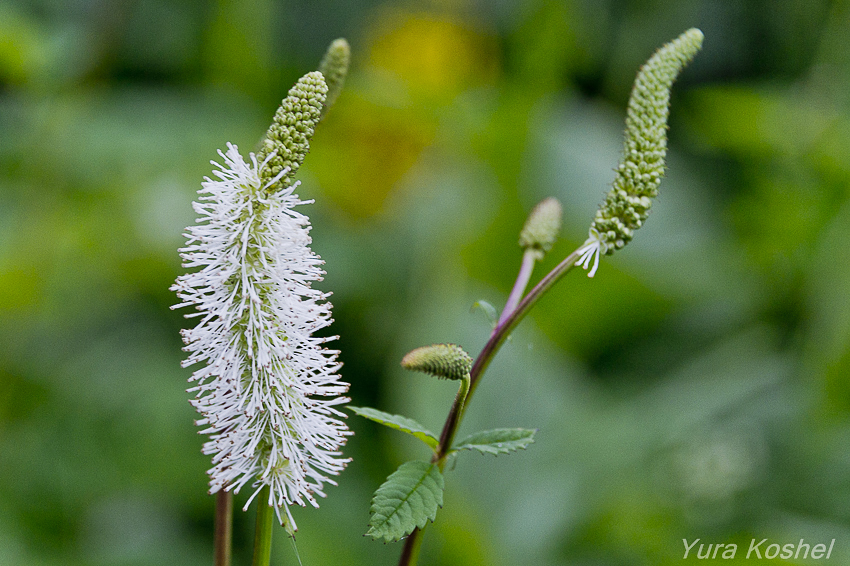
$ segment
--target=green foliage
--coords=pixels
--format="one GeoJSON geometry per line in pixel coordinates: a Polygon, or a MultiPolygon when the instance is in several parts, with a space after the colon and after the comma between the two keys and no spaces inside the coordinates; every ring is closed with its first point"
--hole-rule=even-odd
{"type": "Polygon", "coordinates": [[[396,541],[410,534],[416,527],[423,528],[429,521],[434,521],[438,508],[442,507],[443,499],[444,480],[437,464],[421,461],[410,461],[401,465],[376,491],[372,500],[370,527],[366,534],[374,539],[382,538],[387,542],[396,541]]]}
{"type": "MultiPolygon", "coordinates": [[[[420,564],[603,564],[670,566],[682,565],[681,538],[709,532],[726,541],[769,532],[807,538],[841,532],[847,524],[850,379],[850,22],[846,2],[677,2],[494,1],[487,13],[456,2],[416,6],[395,1],[329,2],[325,11],[297,2],[30,2],[0,2],[0,482],[0,563],[42,566],[108,564],[207,566],[212,560],[205,458],[186,398],[178,329],[188,323],[170,310],[182,229],[194,220],[190,204],[225,141],[250,151],[288,87],[317,63],[333,36],[357,38],[345,91],[314,135],[297,190],[311,205],[312,237],[329,273],[318,287],[333,293],[335,333],[354,405],[377,405],[431,423],[443,422],[452,391],[436,380],[414,379],[396,365],[400,352],[443,339],[476,351],[490,331],[468,307],[482,296],[500,308],[517,274],[517,231],[533,205],[551,194],[564,203],[563,234],[536,269],[542,275],[584,239],[588,220],[610,185],[623,145],[622,116],[638,66],[674,31],[696,25],[712,35],[672,91],[669,168],[650,220],[628,253],[612,257],[602,278],[569,277],[550,293],[496,356],[463,421],[471,431],[528,422],[547,432],[522,457],[504,458],[482,482],[480,468],[489,458],[465,458],[451,474],[453,498],[427,536],[420,564]]],[[[295,509],[304,564],[395,565],[399,548],[363,538],[364,502],[410,447],[377,441],[373,427],[352,417],[351,464],[317,509],[295,509]]],[[[235,501],[236,564],[246,564],[254,514],[241,512],[245,490],[235,501]]],[[[294,561],[281,529],[271,555],[275,564],[294,561]]],[[[850,565],[847,551],[832,562],[850,565]]]]}
{"type": "Polygon", "coordinates": [[[390,414],[373,408],[365,407],[358,407],[349,405],[348,408],[358,415],[393,429],[401,431],[411,435],[417,438],[429,446],[432,450],[436,450],[439,442],[436,436],[414,420],[403,416],[390,414]]]}
{"type": "Polygon", "coordinates": [[[511,428],[503,428],[477,432],[461,440],[452,448],[453,452],[464,450],[476,450],[484,454],[490,454],[494,455],[511,453],[520,449],[524,449],[533,442],[536,430],[532,429],[511,428]]]}

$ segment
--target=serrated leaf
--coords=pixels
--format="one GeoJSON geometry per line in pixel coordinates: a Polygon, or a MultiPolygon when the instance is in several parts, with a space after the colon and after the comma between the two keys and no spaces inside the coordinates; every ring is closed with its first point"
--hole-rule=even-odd
{"type": "Polygon", "coordinates": [[[368,407],[357,407],[348,405],[348,408],[358,415],[394,429],[404,432],[413,436],[422,441],[434,451],[437,449],[439,442],[438,438],[431,432],[425,428],[415,420],[399,415],[394,415],[368,407]]]}
{"type": "Polygon", "coordinates": [[[429,462],[419,461],[410,461],[403,464],[378,488],[373,497],[370,511],[372,515],[366,535],[376,540],[382,538],[387,542],[396,541],[410,534],[416,527],[423,528],[428,521],[434,521],[437,511],[443,504],[444,479],[437,465],[429,462]]]}
{"type": "Polygon", "coordinates": [[[482,310],[487,317],[491,324],[494,329],[498,323],[498,313],[495,307],[488,302],[483,300],[479,300],[473,304],[470,310],[473,311],[477,308],[482,310]]]}
{"type": "Polygon", "coordinates": [[[518,428],[506,429],[494,429],[475,433],[465,438],[453,447],[452,451],[469,450],[477,450],[482,453],[495,455],[508,453],[525,448],[534,441],[535,429],[524,429],[518,428]]]}

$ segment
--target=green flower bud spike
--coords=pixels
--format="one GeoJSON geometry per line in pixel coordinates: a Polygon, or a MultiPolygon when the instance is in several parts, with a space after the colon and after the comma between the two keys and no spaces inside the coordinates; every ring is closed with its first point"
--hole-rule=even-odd
{"type": "Polygon", "coordinates": [[[408,353],[402,360],[401,364],[405,369],[427,373],[443,379],[458,380],[468,379],[472,364],[472,359],[460,346],[453,344],[437,344],[429,346],[421,347],[408,353]]]}
{"type": "Polygon", "coordinates": [[[319,66],[319,70],[324,77],[328,88],[327,96],[322,107],[320,119],[324,117],[329,109],[335,102],[344,84],[347,74],[350,61],[350,47],[347,41],[343,37],[333,41],[328,48],[319,66]]]}
{"type": "Polygon", "coordinates": [[[531,212],[522,229],[519,238],[519,246],[525,250],[535,250],[536,259],[541,259],[552,247],[558,236],[561,228],[562,208],[560,202],[552,196],[540,202],[531,212]]]}
{"type": "Polygon", "coordinates": [[[270,182],[285,169],[290,170],[272,186],[274,191],[290,186],[293,178],[309,150],[309,144],[320,118],[321,110],[327,95],[328,89],[322,74],[316,70],[300,78],[288,93],[275,114],[272,123],[263,140],[257,156],[257,161],[264,164],[260,172],[261,178],[264,183],[270,182]]]}
{"type": "Polygon", "coordinates": [[[667,140],[666,135],[671,85],[681,71],[693,58],[702,46],[703,33],[694,27],[659,49],[638,72],[627,108],[623,161],[618,166],[613,186],[597,212],[589,230],[589,237],[579,251],[580,257],[576,264],[587,270],[593,260],[588,276],[592,278],[598,267],[599,255],[609,255],[627,244],[646,219],[664,173],[667,140]]]}
{"type": "Polygon", "coordinates": [[[539,203],[529,215],[520,233],[519,244],[524,251],[520,270],[514,285],[500,317],[497,326],[503,323],[511,314],[521,300],[529,281],[536,261],[541,260],[552,247],[560,234],[562,215],[562,207],[559,201],[553,197],[548,197],[539,203]]]}
{"type": "MultiPolygon", "coordinates": [[[[447,447],[451,446],[457,429],[457,425],[462,418],[471,386],[471,378],[470,374],[473,364],[473,360],[460,346],[453,344],[437,344],[429,346],[421,347],[408,353],[402,360],[401,365],[406,369],[428,373],[440,378],[460,381],[459,387],[440,440],[441,445],[447,447]]],[[[442,472],[445,461],[445,452],[438,460],[439,467],[442,472]]]]}

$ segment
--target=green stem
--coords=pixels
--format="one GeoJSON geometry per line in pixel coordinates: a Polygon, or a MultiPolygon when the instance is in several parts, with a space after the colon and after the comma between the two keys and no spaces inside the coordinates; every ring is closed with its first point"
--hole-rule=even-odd
{"type": "Polygon", "coordinates": [[[264,486],[257,497],[257,514],[254,547],[252,566],[269,566],[270,560],[273,519],[273,508],[268,504],[269,498],[269,486],[264,486]]]}
{"type": "Polygon", "coordinates": [[[232,494],[228,491],[221,489],[216,494],[215,512],[214,561],[214,566],[230,566],[231,556],[232,526],[232,494]]]}
{"type": "Polygon", "coordinates": [[[416,527],[406,540],[399,562],[399,566],[416,566],[422,541],[422,530],[416,527]]]}
{"type": "MultiPolygon", "coordinates": [[[[509,309],[507,304],[503,312],[502,319],[477,357],[470,372],[468,380],[464,379],[460,390],[450,411],[443,429],[438,447],[432,461],[439,463],[441,471],[462,418],[464,410],[484,372],[501,345],[510,333],[544,294],[567,273],[573,268],[580,255],[578,249],[569,255],[539,282],[513,309],[509,309]],[[461,392],[464,388],[468,388],[460,402],[461,392]]],[[[416,527],[406,540],[399,562],[399,566],[412,566],[416,564],[421,543],[422,531],[416,527]]]]}
{"type": "MultiPolygon", "coordinates": [[[[471,384],[469,373],[462,380],[454,402],[451,408],[442,432],[439,446],[451,446],[460,421],[463,415],[471,384]]],[[[422,541],[422,530],[416,527],[406,539],[399,561],[399,566],[415,566],[417,562],[419,551],[422,541]]],[[[437,463],[441,472],[444,468],[448,451],[438,449],[438,453],[432,458],[432,462],[437,463]]]]}
{"type": "MultiPolygon", "coordinates": [[[[568,256],[543,278],[531,290],[503,322],[499,324],[477,357],[470,372],[471,386],[467,401],[469,402],[485,370],[503,342],[539,299],[556,283],[574,267],[576,262],[581,255],[577,249],[568,256]]],[[[443,449],[442,445],[437,449],[443,449]]]]}
{"type": "MultiPolygon", "coordinates": [[[[439,447],[451,447],[459,424],[462,419],[470,389],[471,381],[468,373],[462,380],[457,394],[442,431],[439,447]]],[[[432,460],[438,464],[441,472],[442,472],[449,451],[445,450],[439,450],[432,460]]]]}

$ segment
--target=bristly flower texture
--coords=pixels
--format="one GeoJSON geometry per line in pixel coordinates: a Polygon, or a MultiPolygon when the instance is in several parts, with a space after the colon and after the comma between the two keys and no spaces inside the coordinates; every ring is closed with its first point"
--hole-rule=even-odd
{"type": "MultiPolygon", "coordinates": [[[[261,162],[252,152],[246,162],[235,145],[228,144],[212,180],[206,177],[193,208],[201,217],[186,231],[187,245],[180,250],[186,268],[197,270],[179,277],[172,288],[183,302],[173,307],[194,306],[201,321],[193,328],[182,332],[188,357],[182,365],[204,364],[191,375],[195,397],[191,402],[203,417],[196,422],[210,438],[202,453],[213,455],[210,476],[211,494],[222,489],[238,492],[246,483],[255,489],[245,509],[263,486],[270,486],[270,500],[262,503],[273,506],[282,524],[281,508],[294,530],[289,504],[318,506],[314,495],[324,496],[323,484],[337,485],[328,476],[339,474],[349,461],[339,452],[350,432],[342,419],[346,416],[335,407],[350,400],[342,396],[349,386],[339,380],[338,352],[323,347],[330,338],[312,336],[332,322],[328,295],[312,288],[311,283],[323,279],[322,260],[310,248],[309,219],[294,208],[307,203],[293,193],[299,184],[288,182],[288,175],[300,162],[270,175],[269,168],[279,151],[269,152],[261,162]]],[[[283,105],[298,106],[299,132],[311,135],[324,99],[324,81],[319,73],[310,73],[291,90],[283,105]]],[[[285,140],[277,146],[284,152],[285,140]]]]}
{"type": "Polygon", "coordinates": [[[576,264],[590,270],[587,275],[592,278],[598,268],[600,255],[609,255],[627,244],[646,219],[664,173],[667,139],[666,135],[671,86],[682,70],[702,47],[703,33],[694,27],[659,49],[639,71],[628,103],[624,147],[624,157],[617,169],[615,181],[604,202],[597,212],[589,230],[589,236],[579,251],[580,257],[576,264]]]}

